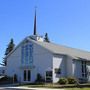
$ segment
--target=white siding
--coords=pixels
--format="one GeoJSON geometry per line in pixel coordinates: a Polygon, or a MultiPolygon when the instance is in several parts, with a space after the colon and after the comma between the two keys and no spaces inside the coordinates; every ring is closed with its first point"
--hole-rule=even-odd
{"type": "Polygon", "coordinates": [[[50,67],[52,70],[52,61],[53,57],[51,53],[46,49],[41,46],[40,46],[36,44],[34,44],[34,62],[33,60],[35,68],[34,72],[33,76],[34,74],[34,79],[36,79],[37,73],[40,73],[43,77],[44,79],[45,77],[45,73],[50,67]]]}
{"type": "Polygon", "coordinates": [[[67,61],[67,77],[71,77],[82,78],[82,72],[81,65],[81,61],[79,60],[73,59],[72,57],[68,56],[67,61]]]}
{"type": "MultiPolygon", "coordinates": [[[[33,64],[34,68],[29,68],[31,71],[31,82],[34,82],[36,79],[37,73],[40,73],[43,78],[45,78],[45,72],[50,69],[53,71],[53,83],[59,82],[58,81],[60,77],[67,77],[74,76],[78,78],[81,78],[81,61],[77,60],[74,60],[74,62],[73,62],[73,58],[69,56],[63,55],[59,55],[59,54],[57,55],[53,54],[42,46],[39,45],[31,41],[29,42],[32,42],[34,46],[33,47],[33,64]],[[56,74],[55,71],[56,68],[60,68],[61,70],[61,74],[56,74]]],[[[14,76],[12,75],[17,74],[19,82],[21,80],[23,83],[23,70],[25,69],[21,69],[22,64],[21,63],[21,47],[23,43],[7,58],[6,74],[6,75],[10,76],[14,76]]],[[[90,61],[87,66],[89,69],[90,67],[90,61]]],[[[90,74],[88,77],[88,78],[90,82],[90,74]]]]}
{"type": "Polygon", "coordinates": [[[73,60],[72,64],[73,62],[72,66],[73,72],[73,76],[77,78],[82,78],[82,70],[81,61],[79,60],[73,60]]]}
{"type": "Polygon", "coordinates": [[[6,73],[7,75],[12,77],[14,74],[17,74],[19,80],[20,78],[20,72],[21,58],[21,47],[19,47],[7,58],[7,62],[6,73]]]}
{"type": "Polygon", "coordinates": [[[67,56],[66,60],[67,66],[66,64],[67,68],[67,77],[73,76],[72,73],[72,57],[68,56],[67,56]]]}
{"type": "Polygon", "coordinates": [[[53,83],[59,82],[58,81],[60,77],[65,77],[66,75],[66,64],[65,59],[66,57],[62,55],[54,55],[53,60],[53,83]],[[56,74],[55,71],[56,68],[60,68],[61,70],[61,74],[56,74]]]}
{"type": "MultiPolygon", "coordinates": [[[[48,68],[52,68],[52,57],[53,57],[51,53],[46,49],[41,46],[38,45],[32,42],[34,46],[33,47],[34,51],[33,52],[33,64],[34,68],[31,68],[31,82],[34,82],[36,79],[37,73],[40,73],[45,79],[45,72],[48,68]]],[[[7,75],[12,77],[14,74],[17,74],[18,78],[19,81],[20,79],[23,83],[23,70],[25,69],[21,69],[22,64],[21,63],[21,49],[22,43],[7,59],[7,65],[6,70],[7,68],[6,73],[7,75]]]]}
{"type": "Polygon", "coordinates": [[[87,75],[88,73],[87,77],[89,82],[90,82],[90,62],[87,62],[87,75]]]}

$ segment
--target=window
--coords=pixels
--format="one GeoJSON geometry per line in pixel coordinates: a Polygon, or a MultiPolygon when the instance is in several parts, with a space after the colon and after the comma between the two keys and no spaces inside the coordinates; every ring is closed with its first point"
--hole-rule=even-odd
{"type": "Polygon", "coordinates": [[[55,73],[57,74],[61,74],[61,69],[59,68],[55,68],[55,73]]]}
{"type": "Polygon", "coordinates": [[[30,81],[30,79],[31,75],[30,77],[31,73],[29,69],[28,71],[28,81],[30,81]]]}
{"type": "Polygon", "coordinates": [[[33,45],[34,44],[28,43],[24,45],[23,44],[21,51],[21,60],[22,64],[27,65],[31,65],[33,61],[33,45]]]}
{"type": "Polygon", "coordinates": [[[82,61],[82,77],[87,77],[87,72],[86,65],[86,61],[82,61]]]}
{"type": "Polygon", "coordinates": [[[31,71],[29,70],[24,70],[24,74],[23,78],[24,76],[24,81],[30,81],[31,79],[31,71]]]}
{"type": "Polygon", "coordinates": [[[52,71],[46,71],[46,82],[52,82],[52,71]]]}
{"type": "Polygon", "coordinates": [[[46,76],[48,76],[52,77],[52,71],[47,71],[46,74],[46,76]]]}
{"type": "Polygon", "coordinates": [[[26,70],[24,70],[24,81],[26,81],[26,70]]]}

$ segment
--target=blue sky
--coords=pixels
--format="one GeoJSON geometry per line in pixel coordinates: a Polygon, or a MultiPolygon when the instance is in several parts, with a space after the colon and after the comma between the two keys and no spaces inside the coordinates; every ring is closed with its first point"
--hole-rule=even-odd
{"type": "Polygon", "coordinates": [[[10,39],[13,38],[16,45],[23,39],[27,36],[32,35],[33,31],[34,20],[35,6],[37,6],[37,31],[39,35],[44,35],[47,31],[51,41],[56,43],[68,46],[85,50],[90,51],[90,12],[90,0],[0,0],[0,62],[2,61],[2,57],[4,57],[4,53],[10,39]]]}

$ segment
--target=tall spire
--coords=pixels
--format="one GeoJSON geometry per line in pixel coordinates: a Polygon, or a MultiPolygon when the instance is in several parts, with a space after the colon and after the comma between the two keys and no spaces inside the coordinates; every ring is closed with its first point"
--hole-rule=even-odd
{"type": "Polygon", "coordinates": [[[36,29],[36,9],[35,7],[35,12],[34,23],[34,30],[33,35],[36,35],[37,34],[36,29]]]}

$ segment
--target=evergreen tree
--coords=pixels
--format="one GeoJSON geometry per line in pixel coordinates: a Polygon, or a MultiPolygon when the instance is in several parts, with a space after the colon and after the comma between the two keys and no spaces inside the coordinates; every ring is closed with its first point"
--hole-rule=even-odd
{"type": "MultiPolygon", "coordinates": [[[[13,39],[11,39],[9,45],[8,43],[8,47],[6,49],[5,53],[5,57],[14,49],[15,45],[13,39]]],[[[7,59],[5,58],[4,57],[2,63],[4,63],[0,65],[6,66],[7,64],[7,59]]]]}
{"type": "Polygon", "coordinates": [[[10,44],[9,42],[7,49],[6,47],[5,55],[7,55],[13,50],[15,45],[13,39],[11,39],[10,44]]]}
{"type": "Polygon", "coordinates": [[[48,37],[48,33],[46,33],[45,36],[44,41],[46,42],[50,42],[48,37]]]}
{"type": "Polygon", "coordinates": [[[4,57],[2,63],[0,63],[2,66],[6,66],[7,64],[7,59],[5,58],[4,57]]]}

